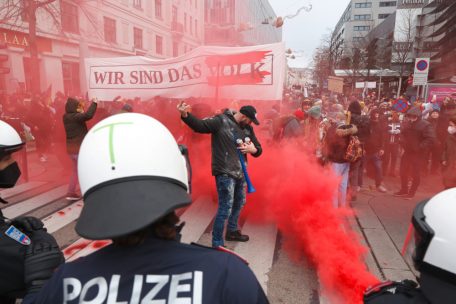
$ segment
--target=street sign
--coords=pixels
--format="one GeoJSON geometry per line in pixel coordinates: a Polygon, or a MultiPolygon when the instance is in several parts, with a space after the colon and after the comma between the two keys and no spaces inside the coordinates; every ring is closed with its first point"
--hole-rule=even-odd
{"type": "Polygon", "coordinates": [[[0,54],[0,62],[4,62],[8,60],[9,58],[9,56],[4,54],[0,54]]]}
{"type": "Polygon", "coordinates": [[[416,58],[415,65],[413,80],[413,84],[414,86],[425,85],[427,84],[429,69],[430,59],[428,58],[416,58]]]}
{"type": "Polygon", "coordinates": [[[0,67],[0,74],[9,74],[10,72],[10,68],[2,67],[0,67]]]}
{"type": "Polygon", "coordinates": [[[363,89],[365,88],[372,89],[376,88],[376,84],[378,83],[374,82],[356,82],[355,84],[355,88],[363,89]]]}

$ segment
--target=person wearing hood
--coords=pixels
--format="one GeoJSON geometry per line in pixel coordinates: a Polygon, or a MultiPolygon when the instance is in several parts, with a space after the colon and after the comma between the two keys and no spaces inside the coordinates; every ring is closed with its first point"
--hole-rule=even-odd
{"type": "MultiPolygon", "coordinates": [[[[362,115],[362,106],[357,100],[353,100],[349,105],[348,110],[351,116],[351,123],[356,126],[358,130],[357,134],[358,138],[363,146],[369,140],[371,127],[370,126],[370,120],[368,115],[362,115]]],[[[359,160],[350,164],[350,185],[352,196],[352,201],[356,200],[357,194],[360,190],[363,185],[363,174],[365,161],[365,157],[363,155],[359,160]]]]}
{"type": "Polygon", "coordinates": [[[84,113],[84,106],[82,102],[74,98],[70,97],[67,100],[65,107],[65,113],[63,116],[63,120],[66,136],[66,148],[72,163],[72,172],[70,177],[68,189],[66,197],[69,200],[78,200],[82,197],[76,192],[76,189],[78,184],[77,169],[78,156],[80,147],[83,140],[88,131],[86,121],[92,119],[96,112],[98,100],[96,98],[92,99],[92,102],[88,109],[84,113]]]}
{"type": "Polygon", "coordinates": [[[407,122],[404,126],[402,133],[402,144],[404,151],[401,160],[400,170],[401,184],[400,190],[393,195],[408,199],[412,199],[414,196],[420,184],[420,169],[424,161],[424,156],[432,146],[436,139],[435,130],[429,122],[421,119],[422,114],[420,108],[416,107],[412,107],[406,114],[407,122]],[[409,177],[412,177],[412,184],[410,188],[408,187],[409,177]]]}
{"type": "Polygon", "coordinates": [[[443,169],[442,171],[444,188],[448,189],[456,186],[456,115],[449,118],[449,125],[447,129],[448,135],[444,144],[442,156],[442,163],[443,169]]]}

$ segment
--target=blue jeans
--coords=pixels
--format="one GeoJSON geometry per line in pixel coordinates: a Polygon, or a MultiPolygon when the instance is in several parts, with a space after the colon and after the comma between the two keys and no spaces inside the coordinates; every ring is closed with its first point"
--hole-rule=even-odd
{"type": "Polygon", "coordinates": [[[336,175],[341,177],[341,180],[337,190],[334,196],[333,203],[334,208],[343,207],[347,206],[346,205],[346,197],[348,182],[350,163],[332,163],[331,166],[333,171],[336,175]]]}
{"type": "Polygon", "coordinates": [[[70,194],[76,193],[76,188],[79,182],[78,181],[77,162],[78,164],[78,154],[69,154],[72,164],[72,170],[69,182],[68,191],[69,195],[70,194]]]}
{"type": "Polygon", "coordinates": [[[382,184],[383,180],[383,173],[382,158],[377,154],[372,155],[368,156],[368,160],[370,164],[371,170],[373,170],[374,171],[372,175],[374,178],[376,187],[378,187],[382,184]]]}
{"type": "Polygon", "coordinates": [[[239,216],[246,199],[246,183],[244,179],[235,179],[225,174],[216,176],[216,184],[218,196],[218,208],[213,227],[213,231],[212,246],[215,247],[224,245],[223,233],[225,222],[228,219],[227,231],[234,231],[238,230],[238,222],[239,216]]]}

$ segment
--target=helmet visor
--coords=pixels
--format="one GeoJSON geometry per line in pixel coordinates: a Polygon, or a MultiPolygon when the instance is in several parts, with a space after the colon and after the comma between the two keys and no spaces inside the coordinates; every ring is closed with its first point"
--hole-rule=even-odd
{"type": "Polygon", "coordinates": [[[415,208],[412,218],[412,224],[409,230],[408,236],[404,245],[403,254],[407,253],[406,257],[411,258],[416,269],[419,270],[421,267],[425,254],[434,235],[434,232],[430,226],[426,223],[425,219],[424,208],[428,200],[426,200],[418,204],[415,208]]]}

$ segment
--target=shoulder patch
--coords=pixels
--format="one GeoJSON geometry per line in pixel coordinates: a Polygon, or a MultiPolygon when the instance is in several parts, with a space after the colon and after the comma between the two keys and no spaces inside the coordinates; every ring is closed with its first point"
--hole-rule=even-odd
{"type": "Polygon", "coordinates": [[[228,253],[237,257],[238,258],[247,265],[249,265],[248,261],[244,258],[235,252],[222,246],[216,247],[217,248],[202,245],[197,243],[192,242],[191,245],[206,249],[219,251],[222,252],[228,253]]]}

